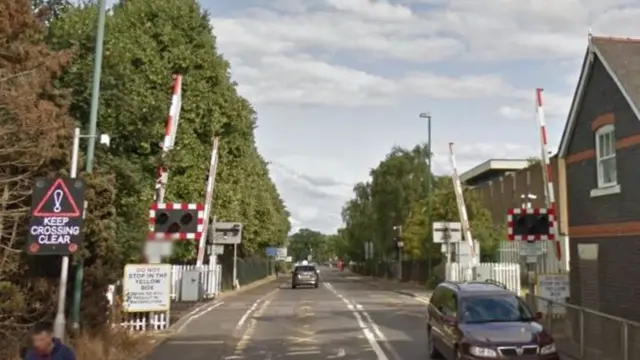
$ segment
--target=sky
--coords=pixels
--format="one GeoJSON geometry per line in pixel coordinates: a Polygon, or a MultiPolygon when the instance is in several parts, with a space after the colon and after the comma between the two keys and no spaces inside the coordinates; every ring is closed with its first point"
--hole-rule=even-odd
{"type": "Polygon", "coordinates": [[[552,151],[557,148],[578,78],[590,31],[599,36],[640,36],[640,0],[248,0],[201,0],[202,6],[209,11],[219,49],[231,65],[232,78],[238,83],[238,91],[254,105],[258,113],[257,139],[259,151],[270,163],[270,172],[290,212],[293,229],[310,228],[331,234],[341,225],[340,209],[352,196],[352,188],[357,182],[369,180],[369,170],[376,167],[394,145],[409,147],[428,141],[427,123],[417,115],[428,111],[432,117],[433,166],[437,174],[451,174],[447,144],[454,142],[459,171],[463,172],[491,158],[524,158],[541,154],[535,113],[534,93],[537,86],[544,89],[545,110],[552,151]]]}

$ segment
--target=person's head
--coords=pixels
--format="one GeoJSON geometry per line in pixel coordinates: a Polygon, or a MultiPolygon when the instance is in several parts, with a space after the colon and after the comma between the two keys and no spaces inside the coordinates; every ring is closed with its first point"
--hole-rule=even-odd
{"type": "Polygon", "coordinates": [[[33,345],[36,350],[40,352],[45,352],[50,350],[53,344],[53,334],[52,327],[50,323],[41,322],[35,325],[32,331],[32,339],[33,345]]]}

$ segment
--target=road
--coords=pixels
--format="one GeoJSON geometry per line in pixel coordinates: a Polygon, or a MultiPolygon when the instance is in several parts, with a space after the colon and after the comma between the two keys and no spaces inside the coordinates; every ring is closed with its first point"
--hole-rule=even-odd
{"type": "Polygon", "coordinates": [[[316,360],[324,359],[373,360],[426,359],[425,326],[424,318],[426,299],[417,299],[393,292],[376,288],[352,275],[328,268],[321,268],[322,285],[317,289],[311,288],[290,289],[290,278],[280,279],[214,303],[196,313],[183,324],[176,329],[176,334],[156,348],[146,360],[265,360],[278,359],[295,360],[299,359],[316,360]]]}

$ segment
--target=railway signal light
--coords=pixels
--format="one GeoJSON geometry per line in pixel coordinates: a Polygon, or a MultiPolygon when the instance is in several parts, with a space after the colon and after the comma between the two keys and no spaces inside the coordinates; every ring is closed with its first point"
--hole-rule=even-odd
{"type": "Polygon", "coordinates": [[[544,240],[555,240],[554,227],[555,215],[553,209],[539,208],[515,208],[509,210],[507,215],[508,235],[508,239],[512,241],[515,240],[533,241],[544,240]]]}

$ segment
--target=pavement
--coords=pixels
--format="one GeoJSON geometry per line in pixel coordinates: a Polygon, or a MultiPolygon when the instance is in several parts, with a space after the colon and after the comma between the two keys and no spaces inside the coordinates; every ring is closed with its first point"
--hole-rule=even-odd
{"type": "Polygon", "coordinates": [[[312,360],[328,359],[371,360],[428,359],[425,338],[425,316],[428,293],[416,288],[414,292],[402,293],[403,289],[368,278],[330,268],[320,268],[322,282],[319,288],[306,288],[290,289],[290,275],[208,304],[193,312],[176,325],[173,334],[158,346],[145,360],[270,360],[274,359],[293,360],[303,359],[312,360]]]}

